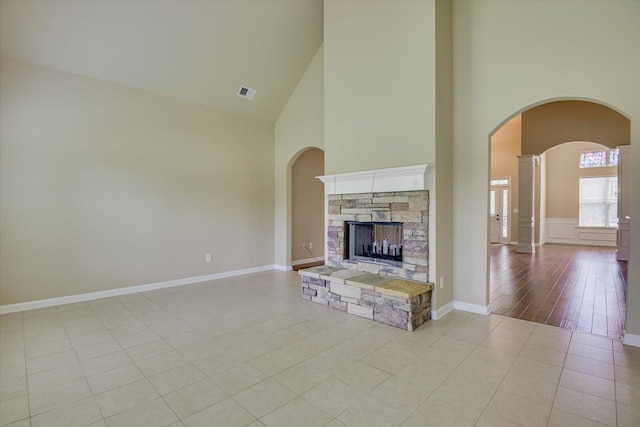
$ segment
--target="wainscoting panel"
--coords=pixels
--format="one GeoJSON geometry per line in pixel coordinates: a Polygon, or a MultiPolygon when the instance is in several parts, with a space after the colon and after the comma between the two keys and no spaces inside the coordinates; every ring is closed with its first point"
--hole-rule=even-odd
{"type": "Polygon", "coordinates": [[[546,243],[557,243],[583,245],[612,246],[616,246],[616,229],[608,228],[579,227],[579,223],[577,218],[546,218],[546,243]]]}

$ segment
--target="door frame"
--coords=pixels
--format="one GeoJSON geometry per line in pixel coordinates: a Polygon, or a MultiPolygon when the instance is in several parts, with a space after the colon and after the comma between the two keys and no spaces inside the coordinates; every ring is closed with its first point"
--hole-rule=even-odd
{"type": "MultiPolygon", "coordinates": [[[[507,202],[508,214],[506,217],[507,219],[507,236],[503,236],[501,231],[499,235],[499,241],[496,243],[503,244],[511,244],[511,213],[512,199],[511,176],[505,176],[503,177],[491,177],[489,184],[489,196],[492,189],[506,189],[508,192],[507,202]],[[507,180],[507,184],[493,184],[493,182],[500,180],[507,180]]],[[[500,202],[502,208],[501,213],[499,214],[503,216],[502,220],[504,220],[504,206],[502,206],[502,198],[500,202]]],[[[491,238],[490,229],[489,231],[489,241],[492,245],[491,238]]],[[[502,223],[499,227],[502,228],[502,223]]],[[[490,217],[490,211],[489,214],[490,217]]]]}

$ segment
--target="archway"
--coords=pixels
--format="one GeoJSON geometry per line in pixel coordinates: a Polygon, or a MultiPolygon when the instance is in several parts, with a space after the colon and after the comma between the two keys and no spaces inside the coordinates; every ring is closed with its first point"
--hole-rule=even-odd
{"type": "MultiPolygon", "coordinates": [[[[517,242],[518,252],[535,252],[537,247],[548,242],[581,245],[615,244],[618,231],[608,228],[609,224],[592,228],[592,224],[578,224],[578,175],[616,175],[615,168],[600,168],[597,172],[579,168],[580,152],[593,152],[609,156],[610,148],[627,147],[630,142],[630,120],[618,111],[599,103],[582,100],[551,100],[527,108],[513,115],[490,134],[490,167],[492,181],[510,175],[514,194],[510,214],[510,244],[517,242]],[[556,211],[563,212],[561,218],[554,212],[548,224],[544,219],[547,208],[545,192],[547,176],[551,177],[551,185],[559,179],[569,179],[571,184],[559,197],[556,190],[553,208],[557,208],[558,201],[572,201],[556,211]],[[565,150],[564,156],[572,156],[559,171],[556,156],[553,171],[546,170],[546,153],[570,141],[593,141],[598,144],[574,143],[569,150],[565,150]],[[504,144],[511,157],[507,159],[503,154],[497,153],[497,144],[504,144]],[[554,238],[546,239],[550,223],[554,238]],[[496,158],[502,164],[496,165],[496,158]]],[[[539,295],[535,298],[523,288],[513,291],[508,304],[513,303],[509,310],[500,309],[500,302],[496,300],[502,293],[495,292],[498,252],[505,263],[510,258],[509,249],[490,247],[488,253],[488,288],[490,309],[495,312],[534,321],[577,329],[577,322],[566,321],[561,324],[556,312],[554,319],[549,318],[559,295],[539,295]]],[[[522,282],[532,286],[536,293],[543,294],[534,286],[549,288],[549,275],[536,279],[543,283],[529,283],[535,278],[530,267],[544,258],[544,254],[526,256],[526,265],[520,264],[521,274],[531,274],[522,282]]],[[[619,215],[621,219],[620,231],[629,226],[628,206],[622,203],[619,215]]],[[[614,250],[609,249],[610,260],[619,272],[614,250]]],[[[620,183],[623,191],[629,184],[628,177],[620,183]]],[[[607,334],[606,322],[604,329],[600,326],[596,333],[607,334]]],[[[618,334],[623,330],[619,328],[611,333],[618,334]]],[[[567,246],[569,253],[575,247],[567,246]]]]}
{"type": "Polygon", "coordinates": [[[324,263],[324,185],[316,177],[324,174],[324,151],[317,148],[307,148],[297,153],[291,160],[288,166],[288,174],[290,178],[290,188],[289,237],[288,241],[291,265],[295,269],[311,265],[324,263]]]}

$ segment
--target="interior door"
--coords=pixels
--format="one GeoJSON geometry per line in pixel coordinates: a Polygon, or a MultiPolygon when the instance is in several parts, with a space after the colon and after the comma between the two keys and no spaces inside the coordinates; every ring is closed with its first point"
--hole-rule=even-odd
{"type": "Polygon", "coordinates": [[[493,243],[500,243],[500,233],[501,228],[500,226],[501,222],[500,219],[502,211],[502,205],[501,191],[497,188],[492,188],[490,191],[490,205],[489,220],[490,242],[493,243]]]}
{"type": "Polygon", "coordinates": [[[504,185],[492,185],[490,192],[490,207],[489,220],[490,242],[495,243],[509,244],[510,240],[509,225],[509,187],[504,185]]]}

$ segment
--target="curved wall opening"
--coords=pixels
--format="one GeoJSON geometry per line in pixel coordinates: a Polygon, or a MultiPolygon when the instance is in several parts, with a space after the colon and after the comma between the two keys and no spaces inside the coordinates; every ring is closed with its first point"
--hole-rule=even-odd
{"type": "Polygon", "coordinates": [[[324,175],[324,151],[317,148],[310,148],[300,153],[290,166],[291,180],[291,214],[290,229],[291,237],[290,242],[291,264],[295,269],[318,263],[323,264],[325,240],[324,231],[324,184],[315,177],[324,175]]]}
{"type": "MultiPolygon", "coordinates": [[[[582,177],[616,177],[618,167],[580,168],[580,153],[601,150],[605,151],[630,144],[630,120],[618,111],[599,103],[582,100],[555,100],[538,104],[515,114],[490,134],[490,170],[492,182],[499,178],[509,178],[509,196],[510,242],[505,245],[490,245],[488,264],[489,278],[488,289],[490,311],[495,313],[587,332],[619,337],[624,323],[624,301],[626,285],[626,263],[616,260],[616,229],[581,228],[579,222],[579,184],[582,177]],[[537,253],[517,254],[514,245],[518,240],[519,191],[523,184],[518,169],[519,156],[534,155],[534,173],[531,178],[533,186],[534,237],[537,253]],[[600,291],[607,288],[601,301],[584,296],[588,286],[577,289],[561,289],[566,276],[554,273],[584,268],[586,281],[604,259],[609,276],[614,278],[608,284],[602,283],[600,291]],[[572,259],[582,256],[584,262],[577,266],[572,259]],[[507,272],[519,269],[518,273],[511,278],[507,272]],[[517,257],[519,261],[517,268],[513,263],[517,257]],[[599,246],[603,255],[596,255],[599,246]],[[552,266],[554,256],[557,262],[552,266]]],[[[491,243],[491,222],[489,222],[488,235],[491,243]]],[[[495,194],[490,189],[490,198],[495,194]]]]}

